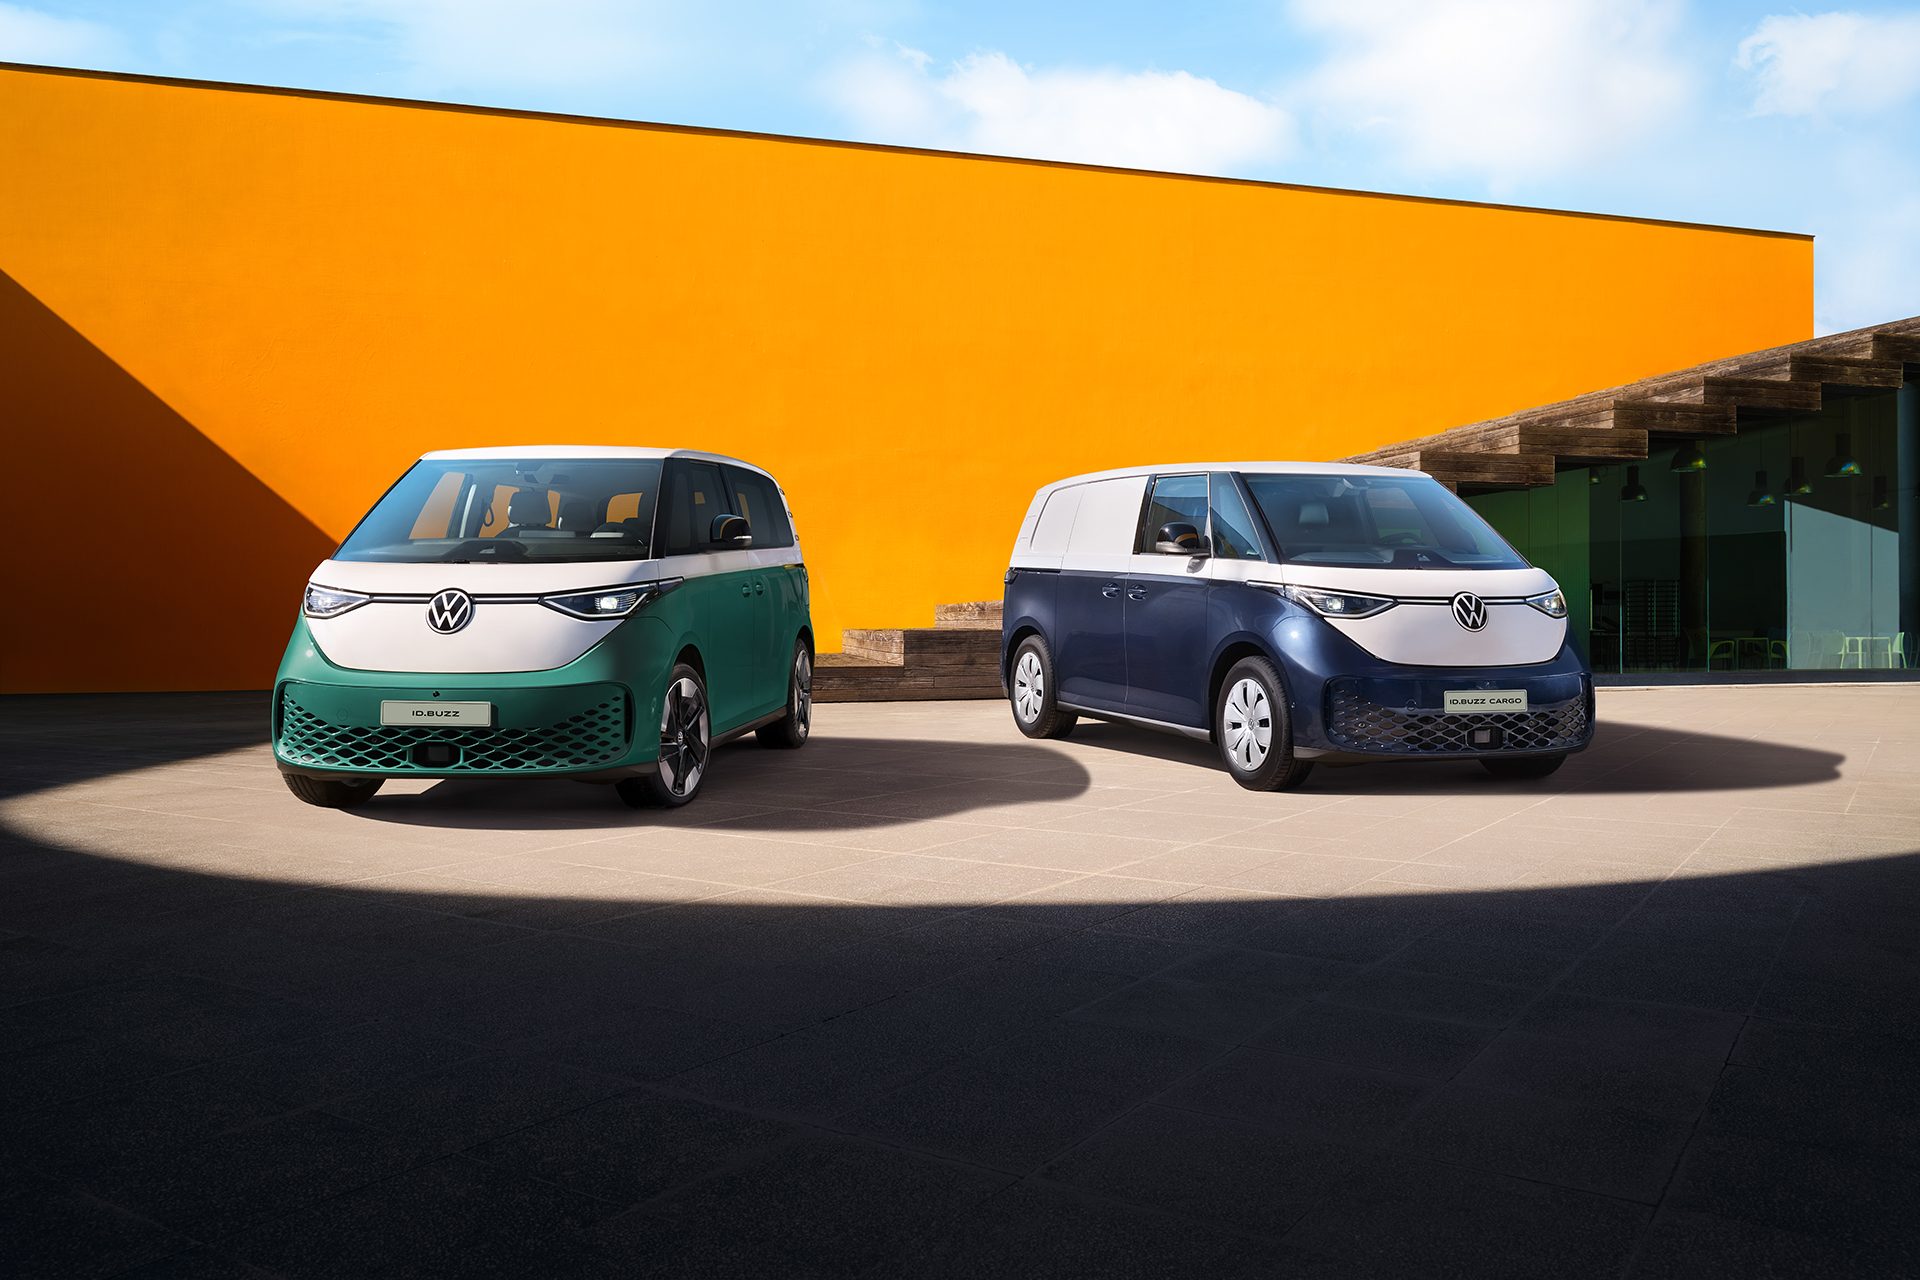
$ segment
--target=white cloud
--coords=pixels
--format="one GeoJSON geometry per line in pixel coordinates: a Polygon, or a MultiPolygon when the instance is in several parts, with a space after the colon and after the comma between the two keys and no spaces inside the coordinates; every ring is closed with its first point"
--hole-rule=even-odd
{"type": "Polygon", "coordinates": [[[977,53],[941,69],[925,53],[897,46],[842,65],[825,83],[825,91],[864,135],[875,140],[1028,157],[1213,174],[1236,172],[1282,156],[1291,145],[1292,121],[1281,107],[1185,72],[1053,69],[1029,69],[1000,52],[977,53]]]}
{"type": "Polygon", "coordinates": [[[1693,79],[1671,46],[1681,19],[1677,0],[1292,0],[1287,9],[1297,26],[1330,42],[1329,57],[1297,87],[1299,102],[1334,132],[1355,132],[1378,141],[1394,160],[1416,171],[1478,173],[1500,184],[1579,168],[1653,135],[1685,108],[1694,92],[1693,79]]]}
{"type": "Polygon", "coordinates": [[[420,84],[437,88],[458,86],[559,87],[616,82],[659,63],[669,53],[660,31],[663,6],[639,0],[254,0],[259,8],[286,19],[324,24],[307,35],[338,38],[358,26],[380,37],[420,84]]]}
{"type": "Polygon", "coordinates": [[[1737,49],[1736,66],[1753,73],[1757,82],[1753,113],[1797,116],[1844,112],[1869,112],[1893,106],[1920,92],[1920,14],[1870,17],[1848,12],[1829,12],[1813,15],[1777,15],[1765,17],[1737,49]]]}
{"type": "Polygon", "coordinates": [[[64,66],[100,66],[119,61],[123,51],[122,42],[112,29],[94,22],[57,16],[16,5],[0,3],[0,60],[64,66]]]}

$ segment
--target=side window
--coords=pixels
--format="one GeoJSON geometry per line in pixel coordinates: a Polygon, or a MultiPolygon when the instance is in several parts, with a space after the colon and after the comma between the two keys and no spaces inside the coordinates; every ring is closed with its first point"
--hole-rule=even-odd
{"type": "Polygon", "coordinates": [[[1155,477],[1148,495],[1134,548],[1135,554],[1154,554],[1159,529],[1168,523],[1188,523],[1204,536],[1207,526],[1209,495],[1208,476],[1201,474],[1155,477]]]}
{"type": "Polygon", "coordinates": [[[755,549],[791,547],[795,541],[783,502],[772,480],[761,474],[741,468],[727,467],[725,471],[733,501],[730,511],[748,519],[755,549]]]}
{"type": "Polygon", "coordinates": [[[664,482],[663,544],[661,554],[666,556],[704,552],[711,549],[710,537],[712,517],[728,511],[727,501],[718,466],[708,463],[671,459],[666,464],[664,482]]]}
{"type": "Polygon", "coordinates": [[[1215,473],[1212,478],[1212,552],[1216,558],[1238,560],[1263,560],[1253,520],[1242,498],[1232,475],[1225,473],[1215,473]]]}

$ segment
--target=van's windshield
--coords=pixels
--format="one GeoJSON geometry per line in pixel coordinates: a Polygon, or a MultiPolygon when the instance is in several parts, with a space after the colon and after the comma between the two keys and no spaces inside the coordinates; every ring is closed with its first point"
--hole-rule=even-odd
{"type": "Polygon", "coordinates": [[[1526,562],[1466,504],[1431,478],[1243,473],[1244,479],[1266,521],[1284,562],[1345,567],[1464,569],[1505,569],[1526,567],[1526,562]]]}
{"type": "Polygon", "coordinates": [[[662,466],[661,459],[527,459],[424,459],[403,476],[351,533],[333,558],[346,561],[422,563],[494,563],[620,561],[650,559],[653,520],[662,466]]]}

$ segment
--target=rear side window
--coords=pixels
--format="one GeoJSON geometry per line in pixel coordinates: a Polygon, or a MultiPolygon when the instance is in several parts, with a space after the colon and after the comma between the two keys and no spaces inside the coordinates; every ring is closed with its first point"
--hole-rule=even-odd
{"type": "Polygon", "coordinates": [[[730,512],[748,519],[752,535],[752,547],[756,549],[789,547],[794,545],[794,537],[785,506],[775,485],[769,478],[757,472],[729,466],[725,470],[733,502],[730,512]]]}
{"type": "Polygon", "coordinates": [[[1211,483],[1212,553],[1216,558],[1235,560],[1263,560],[1253,520],[1231,475],[1223,473],[1215,473],[1211,483]]]}
{"type": "Polygon", "coordinates": [[[1209,487],[1207,475],[1158,476],[1154,481],[1137,532],[1134,548],[1136,554],[1154,554],[1159,530],[1169,523],[1186,523],[1204,535],[1208,522],[1209,487]]]}
{"type": "Polygon", "coordinates": [[[730,504],[717,464],[673,459],[667,463],[664,482],[663,543],[662,554],[666,556],[701,553],[713,549],[711,538],[712,521],[715,516],[729,513],[730,504]]]}

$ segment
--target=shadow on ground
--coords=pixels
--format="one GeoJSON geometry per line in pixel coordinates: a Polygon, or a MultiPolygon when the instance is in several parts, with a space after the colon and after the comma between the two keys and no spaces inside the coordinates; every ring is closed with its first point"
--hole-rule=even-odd
{"type": "MultiPolygon", "coordinates": [[[[1799,786],[1836,779],[1842,756],[1831,751],[1787,742],[1766,742],[1636,724],[1601,721],[1593,744],[1577,758],[1588,765],[1577,779],[1571,774],[1556,775],[1554,786],[1570,785],[1590,794],[1670,793],[1697,790],[1760,789],[1799,786]],[[1596,758],[1603,758],[1628,745],[1644,766],[1625,771],[1590,767],[1596,758]],[[1714,763],[1728,751],[1740,755],[1746,767],[1730,770],[1714,763]]],[[[1467,779],[1487,786],[1487,775],[1475,762],[1414,761],[1379,764],[1319,766],[1302,788],[1308,794],[1393,795],[1447,794],[1458,791],[1467,779]]],[[[1071,741],[1131,755],[1179,761],[1198,769],[1226,772],[1212,744],[1119,724],[1082,720],[1074,729],[1071,741]]],[[[1538,783],[1507,784],[1506,790],[1538,790],[1538,783]]]]}
{"type": "MultiPolygon", "coordinates": [[[[550,808],[535,810],[518,857],[503,804],[452,786],[382,806],[374,820],[315,812],[272,847],[213,803],[157,813],[102,807],[80,827],[125,856],[84,853],[43,832],[73,817],[44,802],[49,787],[95,777],[181,799],[236,770],[215,753],[259,737],[251,702],[125,700],[146,730],[128,750],[128,717],[41,716],[0,755],[23,814],[0,839],[0,1268],[10,1275],[1201,1276],[1913,1274],[1920,1265],[1920,1106],[1911,1087],[1920,1017],[1912,923],[1920,906],[1920,855],[1863,856],[1809,830],[1806,867],[1729,860],[1715,873],[1573,882],[1549,869],[1531,887],[1292,898],[1098,875],[1032,891],[1019,867],[971,860],[917,899],[862,903],[725,882],[726,856],[811,865],[768,814],[731,813],[732,838],[691,825],[542,853],[550,808]],[[202,847],[246,840],[261,858],[363,853],[364,874],[319,884],[193,869],[202,847]],[[480,835],[509,885],[431,877],[480,835]],[[480,804],[485,831],[438,820],[480,804]]],[[[1030,744],[1031,779],[976,778],[983,807],[1012,785],[1087,786],[1051,747],[1030,744]]],[[[1699,788],[1755,786],[1745,742],[1697,759],[1699,788]]],[[[1774,747],[1779,786],[1833,771],[1828,753],[1774,747]]],[[[611,797],[568,789],[604,819],[611,797]]]]}

